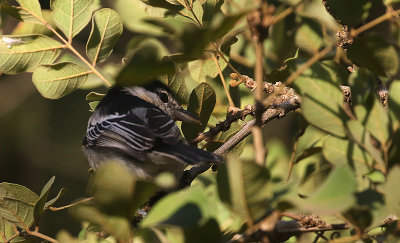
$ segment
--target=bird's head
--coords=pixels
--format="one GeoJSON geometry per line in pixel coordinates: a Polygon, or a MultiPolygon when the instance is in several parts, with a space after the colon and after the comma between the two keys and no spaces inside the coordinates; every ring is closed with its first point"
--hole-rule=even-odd
{"type": "Polygon", "coordinates": [[[161,82],[157,80],[155,80],[142,87],[136,86],[132,88],[128,88],[130,93],[148,102],[153,104],[162,110],[171,117],[175,120],[179,120],[185,122],[197,124],[201,124],[197,117],[189,112],[183,108],[172,94],[168,87],[161,82]]]}

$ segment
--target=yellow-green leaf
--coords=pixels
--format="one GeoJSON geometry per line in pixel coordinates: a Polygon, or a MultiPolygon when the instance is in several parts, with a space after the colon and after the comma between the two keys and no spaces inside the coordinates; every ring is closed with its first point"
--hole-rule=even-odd
{"type": "Polygon", "coordinates": [[[86,50],[87,55],[92,62],[92,63],[96,63],[101,62],[108,58],[112,51],[115,44],[119,38],[122,33],[123,29],[122,23],[118,15],[113,9],[105,8],[100,10],[95,13],[92,19],[92,28],[91,33],[89,39],[87,43],[86,50]]]}
{"type": "Polygon", "coordinates": [[[46,36],[40,35],[32,35],[10,36],[0,36],[0,71],[6,73],[13,74],[23,72],[32,72],[38,65],[51,64],[59,55],[63,48],[62,44],[46,36]]]}
{"type": "Polygon", "coordinates": [[[43,20],[43,17],[40,4],[38,0],[17,0],[18,4],[19,2],[20,7],[17,7],[19,15],[24,22],[37,23],[44,24],[38,20],[40,19],[43,20]]]}
{"type": "Polygon", "coordinates": [[[89,22],[91,18],[93,9],[93,0],[52,0],[51,3],[52,14],[55,22],[59,29],[70,39],[80,32],[89,22]]]}
{"type": "Polygon", "coordinates": [[[52,65],[47,65],[37,68],[33,74],[33,82],[40,93],[45,97],[51,99],[57,99],[62,97],[70,93],[81,86],[86,80],[88,75],[91,71],[87,70],[86,68],[74,63],[63,62],[52,65]]]}

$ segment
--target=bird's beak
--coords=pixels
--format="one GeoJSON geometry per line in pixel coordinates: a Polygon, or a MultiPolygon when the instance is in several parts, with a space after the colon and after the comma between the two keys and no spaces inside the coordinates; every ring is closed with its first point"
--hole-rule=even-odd
{"type": "Polygon", "coordinates": [[[176,118],[176,120],[179,120],[185,122],[194,124],[201,125],[201,123],[197,117],[193,114],[186,110],[180,107],[174,110],[174,114],[176,118]]]}

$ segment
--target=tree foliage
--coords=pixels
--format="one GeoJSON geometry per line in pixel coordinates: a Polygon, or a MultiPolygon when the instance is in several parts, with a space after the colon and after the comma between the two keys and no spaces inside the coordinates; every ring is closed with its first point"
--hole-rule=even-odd
{"type": "Polygon", "coordinates": [[[74,237],[61,229],[55,238],[41,234],[37,225],[45,212],[62,210],[54,206],[66,190],[62,188],[56,197],[49,200],[48,195],[56,179],[51,178],[39,195],[22,185],[0,182],[0,236],[4,242],[28,242],[36,237],[52,242],[150,242],[296,242],[295,236],[306,241],[322,242],[339,236],[343,240],[378,240],[399,241],[400,194],[396,187],[400,184],[400,68],[399,52],[400,48],[399,1],[287,0],[259,1],[233,0],[111,0],[107,8],[102,8],[100,1],[84,0],[52,0],[50,10],[42,9],[38,0],[17,0],[16,4],[1,0],[0,28],[3,32],[6,21],[12,18],[19,23],[12,33],[0,36],[0,72],[4,74],[32,73],[32,82],[44,98],[59,99],[78,89],[88,90],[87,100],[92,110],[104,95],[103,91],[114,84],[126,86],[141,85],[155,78],[162,80],[188,109],[199,117],[203,125],[182,124],[181,128],[185,138],[211,151],[219,152],[231,143],[235,145],[215,172],[208,171],[196,177],[191,186],[169,193],[150,207],[143,207],[152,195],[174,183],[167,175],[148,182],[136,178],[120,165],[108,164],[96,171],[87,187],[91,197],[67,205],[72,216],[85,223],[80,234],[74,237]],[[261,126],[275,118],[281,118],[294,109],[299,123],[291,150],[287,151],[279,141],[269,141],[264,147],[261,135],[253,132],[254,147],[250,139],[240,142],[250,134],[249,125],[261,126]],[[136,33],[127,45],[121,61],[113,64],[109,59],[123,31],[136,33]],[[84,53],[75,49],[76,36],[87,26],[90,30],[84,53]],[[259,146],[268,148],[265,164],[255,163],[255,156],[263,153],[259,146]],[[257,106],[253,98],[259,90],[264,94],[257,106]],[[315,231],[326,232],[319,234],[307,233],[315,231]]]}

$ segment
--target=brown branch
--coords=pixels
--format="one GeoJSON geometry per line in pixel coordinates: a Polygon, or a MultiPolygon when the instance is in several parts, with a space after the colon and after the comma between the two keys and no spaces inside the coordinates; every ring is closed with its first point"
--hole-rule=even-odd
{"type": "Polygon", "coordinates": [[[72,203],[71,204],[60,207],[49,207],[49,210],[54,211],[58,211],[66,209],[77,205],[83,203],[87,202],[93,199],[93,197],[88,197],[90,198],[86,198],[76,202],[72,203]]]}
{"type": "Polygon", "coordinates": [[[351,30],[350,32],[351,36],[355,37],[364,32],[372,28],[381,23],[390,19],[394,17],[395,19],[400,13],[400,9],[399,9],[395,11],[394,10],[390,11],[371,21],[367,23],[356,29],[351,30]]]}

